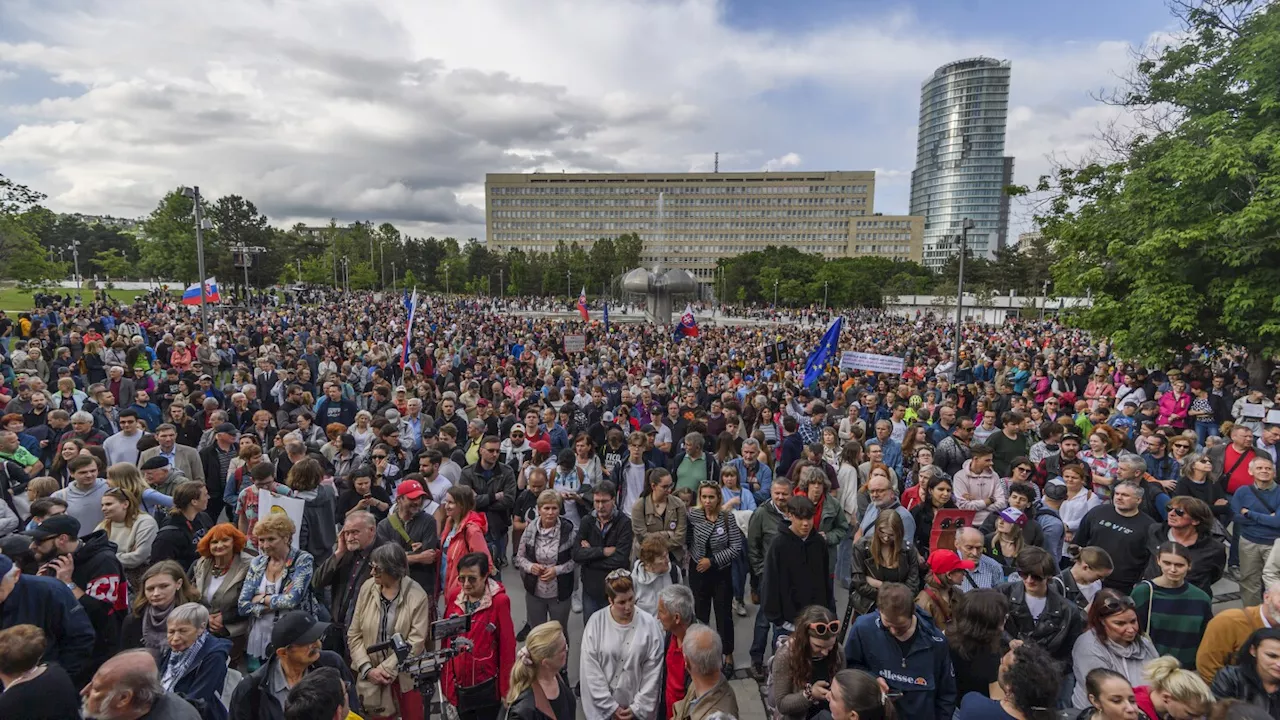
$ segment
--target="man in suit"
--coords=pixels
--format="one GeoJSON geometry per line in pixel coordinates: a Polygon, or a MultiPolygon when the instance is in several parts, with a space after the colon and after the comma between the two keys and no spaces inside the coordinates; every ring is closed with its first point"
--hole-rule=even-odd
{"type": "Polygon", "coordinates": [[[272,392],[279,380],[274,361],[268,358],[259,358],[258,367],[254,376],[254,384],[257,388],[257,395],[261,400],[264,409],[274,413],[279,409],[279,404],[272,392]]]}
{"type": "Polygon", "coordinates": [[[154,457],[161,456],[167,459],[170,465],[187,478],[203,482],[205,478],[203,463],[197,451],[193,447],[177,444],[177,429],[173,424],[163,423],[156,427],[155,436],[159,446],[143,451],[139,459],[140,464],[154,457]]]}
{"type": "Polygon", "coordinates": [[[112,366],[108,371],[108,378],[104,386],[105,390],[111,394],[116,407],[122,407],[127,406],[135,400],[135,384],[133,380],[124,376],[124,368],[120,366],[112,366]]]}

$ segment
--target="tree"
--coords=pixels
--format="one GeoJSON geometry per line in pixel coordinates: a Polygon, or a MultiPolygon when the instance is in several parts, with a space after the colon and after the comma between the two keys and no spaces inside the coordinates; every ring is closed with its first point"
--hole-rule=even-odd
{"type": "Polygon", "coordinates": [[[1186,29],[1169,47],[1139,60],[1132,82],[1113,99],[1136,112],[1141,128],[1131,137],[1109,139],[1114,157],[1056,171],[1036,188],[1050,196],[1037,218],[1045,239],[1063,255],[1052,271],[1060,291],[1093,295],[1094,305],[1077,316],[1086,327],[1110,336],[1121,354],[1152,360],[1167,360],[1192,344],[1245,347],[1252,382],[1264,382],[1280,347],[1280,120],[1280,5],[1254,0],[1188,0],[1179,4],[1186,29]]]}
{"type": "Polygon", "coordinates": [[[26,284],[38,284],[66,275],[65,265],[52,261],[38,240],[30,221],[33,217],[48,218],[39,203],[45,199],[44,195],[0,175],[0,277],[17,280],[26,284]]]}
{"type": "MultiPolygon", "coordinates": [[[[156,277],[188,284],[197,281],[198,270],[194,222],[194,201],[175,189],[165,195],[151,214],[143,223],[144,240],[140,242],[140,262],[146,272],[156,277]]],[[[205,232],[204,237],[207,243],[213,241],[213,232],[205,232]]]]}
{"type": "Polygon", "coordinates": [[[114,278],[119,279],[125,277],[131,266],[130,261],[121,252],[104,249],[95,253],[90,262],[106,279],[114,278]]]}

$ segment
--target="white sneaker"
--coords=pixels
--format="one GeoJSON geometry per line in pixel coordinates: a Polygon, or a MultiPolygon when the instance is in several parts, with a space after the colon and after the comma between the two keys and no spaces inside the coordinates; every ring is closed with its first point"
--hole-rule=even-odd
{"type": "Polygon", "coordinates": [[[741,617],[745,617],[747,614],[747,609],[741,600],[735,598],[733,601],[733,610],[735,614],[741,617]]]}
{"type": "Polygon", "coordinates": [[[571,606],[572,612],[580,614],[583,611],[581,595],[581,589],[579,588],[574,591],[571,597],[571,606]]]}

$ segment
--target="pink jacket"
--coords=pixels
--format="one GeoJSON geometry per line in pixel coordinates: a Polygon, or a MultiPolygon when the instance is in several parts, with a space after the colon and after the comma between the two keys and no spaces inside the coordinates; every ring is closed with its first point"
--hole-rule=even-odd
{"type": "Polygon", "coordinates": [[[990,512],[998,512],[1008,506],[1006,491],[1003,484],[994,469],[989,467],[984,473],[978,474],[971,471],[972,460],[968,460],[953,478],[953,493],[957,504],[960,509],[977,511],[974,520],[974,526],[980,526],[990,512]],[[966,495],[971,496],[971,500],[964,499],[966,495]],[[986,503],[988,498],[992,500],[991,504],[986,503]]]}
{"type": "Polygon", "coordinates": [[[1171,391],[1162,395],[1158,404],[1159,409],[1158,424],[1163,425],[1169,425],[1177,429],[1185,429],[1191,400],[1190,394],[1185,392],[1175,397],[1175,392],[1171,391]],[[1169,419],[1174,413],[1179,417],[1169,419]]]}

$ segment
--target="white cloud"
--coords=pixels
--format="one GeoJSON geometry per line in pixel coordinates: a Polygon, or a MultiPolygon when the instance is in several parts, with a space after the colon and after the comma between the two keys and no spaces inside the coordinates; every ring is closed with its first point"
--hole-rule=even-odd
{"type": "Polygon", "coordinates": [[[1125,43],[1033,45],[998,39],[958,39],[929,32],[910,13],[838,22],[799,35],[730,28],[715,0],[593,2],[589,0],[470,0],[464,3],[424,3],[413,0],[221,1],[215,14],[195,3],[88,0],[69,13],[41,0],[9,0],[10,14],[28,29],[20,42],[0,45],[0,73],[34,69],[55,79],[47,99],[20,106],[0,104],[0,120],[16,127],[0,140],[0,162],[18,179],[50,194],[55,209],[134,215],[148,213],[163,192],[181,183],[200,183],[208,195],[239,193],[256,202],[277,224],[338,218],[390,220],[410,231],[483,236],[483,173],[543,170],[710,170],[718,150],[722,169],[882,169],[877,210],[906,211],[921,80],[946,61],[981,54],[1012,59],[1014,74],[1007,152],[1018,156],[1016,181],[1029,183],[1049,168],[1051,154],[1085,152],[1095,127],[1113,120],[1117,111],[1096,104],[1087,93],[1111,85],[1130,63],[1125,43]],[[775,99],[800,85],[817,89],[823,103],[850,96],[866,100],[857,116],[817,112],[809,105],[775,99]]]}

